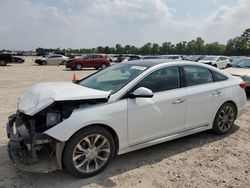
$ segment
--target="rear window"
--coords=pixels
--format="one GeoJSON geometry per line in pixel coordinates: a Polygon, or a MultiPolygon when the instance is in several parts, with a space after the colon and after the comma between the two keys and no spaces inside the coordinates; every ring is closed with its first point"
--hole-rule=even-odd
{"type": "Polygon", "coordinates": [[[213,72],[214,82],[227,80],[228,78],[225,76],[217,72],[213,72]]]}
{"type": "Polygon", "coordinates": [[[191,66],[187,65],[189,66],[184,66],[184,70],[187,84],[187,86],[191,86],[203,84],[209,83],[213,82],[213,76],[211,72],[207,69],[202,67],[195,66],[191,66]]]}

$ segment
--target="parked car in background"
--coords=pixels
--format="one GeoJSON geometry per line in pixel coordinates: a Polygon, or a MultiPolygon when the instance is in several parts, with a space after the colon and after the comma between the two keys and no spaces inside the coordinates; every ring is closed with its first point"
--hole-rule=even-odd
{"type": "Polygon", "coordinates": [[[8,62],[9,63],[12,62],[12,54],[8,53],[1,53],[0,56],[0,66],[6,66],[8,62]]]}
{"type": "Polygon", "coordinates": [[[148,55],[144,55],[146,56],[141,56],[141,60],[145,60],[156,59],[161,59],[161,57],[157,55],[150,55],[152,56],[148,55]]]}
{"type": "Polygon", "coordinates": [[[161,55],[162,60],[163,59],[167,59],[178,60],[183,60],[183,56],[181,55],[161,55]]]}
{"type": "Polygon", "coordinates": [[[108,55],[110,62],[116,62],[119,55],[117,54],[110,54],[108,55]]]}
{"type": "Polygon", "coordinates": [[[246,85],[246,91],[250,91],[250,58],[248,58],[244,57],[246,58],[241,58],[236,62],[233,64],[232,64],[230,68],[225,69],[225,71],[233,75],[233,76],[237,76],[242,78],[245,81],[246,85]]]}
{"type": "Polygon", "coordinates": [[[197,61],[201,60],[205,58],[205,55],[190,55],[192,56],[188,56],[187,55],[186,60],[190,61],[199,62],[197,61]]]}
{"type": "Polygon", "coordinates": [[[232,66],[241,60],[241,59],[248,58],[247,56],[233,56],[229,57],[230,62],[228,67],[231,67],[232,66]]]}
{"type": "Polygon", "coordinates": [[[25,61],[25,59],[21,57],[15,56],[12,57],[12,62],[19,63],[24,63],[25,61]]]}
{"type": "Polygon", "coordinates": [[[120,63],[121,62],[127,58],[129,58],[129,54],[120,54],[117,58],[116,62],[120,63]]]}
{"type": "Polygon", "coordinates": [[[229,67],[230,61],[228,57],[224,56],[208,56],[204,57],[201,61],[200,59],[198,62],[203,63],[216,67],[220,69],[229,67]]]}
{"type": "Polygon", "coordinates": [[[128,57],[124,57],[126,58],[122,60],[122,62],[129,61],[137,60],[142,59],[142,56],[138,55],[129,55],[128,57]]]}
{"type": "Polygon", "coordinates": [[[63,55],[59,54],[51,54],[49,55],[48,55],[44,57],[36,59],[35,62],[36,63],[39,65],[66,65],[66,64],[69,59],[69,58],[63,55]]]}
{"type": "Polygon", "coordinates": [[[101,54],[88,54],[82,58],[69,60],[66,64],[66,68],[69,68],[73,70],[82,70],[84,68],[94,68],[98,70],[99,68],[104,69],[110,65],[109,57],[107,55],[101,54]]]}
{"type": "Polygon", "coordinates": [[[47,169],[64,169],[75,176],[88,177],[98,174],[106,168],[114,156],[136,150],[210,129],[217,134],[226,134],[231,130],[237,117],[243,113],[246,102],[245,83],[239,78],[211,66],[186,61],[150,60],[140,60],[121,63],[98,72],[75,83],[63,82],[44,83],[36,85],[19,98],[17,106],[17,112],[9,117],[9,121],[6,126],[9,143],[8,150],[10,158],[18,167],[35,172],[42,155],[43,161],[47,159],[51,163],[43,163],[43,167],[49,165],[47,169]]]}

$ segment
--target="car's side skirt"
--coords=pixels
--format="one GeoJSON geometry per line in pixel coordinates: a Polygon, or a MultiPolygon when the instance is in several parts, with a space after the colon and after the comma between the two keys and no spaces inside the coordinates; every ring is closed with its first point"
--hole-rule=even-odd
{"type": "Polygon", "coordinates": [[[126,153],[137,150],[154,145],[162,143],[168,141],[172,140],[186,136],[200,132],[210,129],[212,128],[208,125],[210,124],[207,124],[205,125],[191,129],[190,129],[176,133],[152,140],[145,142],[130,146],[127,148],[126,148],[119,150],[118,155],[126,153]]]}

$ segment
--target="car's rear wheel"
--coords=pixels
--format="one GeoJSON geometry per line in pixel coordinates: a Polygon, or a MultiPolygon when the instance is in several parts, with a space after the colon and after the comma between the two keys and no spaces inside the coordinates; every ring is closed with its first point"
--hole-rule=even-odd
{"type": "Polygon", "coordinates": [[[101,69],[103,69],[107,68],[107,66],[104,62],[101,66],[101,69]]]}
{"type": "Polygon", "coordinates": [[[76,176],[83,177],[89,177],[97,174],[104,170],[114,156],[115,152],[115,145],[114,140],[111,134],[107,130],[103,128],[98,126],[99,127],[91,127],[84,129],[76,134],[70,139],[66,145],[63,156],[63,163],[66,170],[72,174],[76,176]]]}
{"type": "Polygon", "coordinates": [[[232,103],[228,102],[226,103],[225,103],[221,106],[216,115],[213,125],[213,131],[218,134],[225,134],[233,127],[235,119],[236,119],[236,115],[237,111],[235,106],[232,103]]]}
{"type": "Polygon", "coordinates": [[[76,70],[82,70],[82,65],[81,64],[77,64],[76,66],[76,70]]]}
{"type": "Polygon", "coordinates": [[[66,65],[67,61],[63,60],[61,64],[64,65],[66,65]]]}
{"type": "Polygon", "coordinates": [[[46,61],[42,61],[42,65],[47,65],[47,62],[46,61]]]}

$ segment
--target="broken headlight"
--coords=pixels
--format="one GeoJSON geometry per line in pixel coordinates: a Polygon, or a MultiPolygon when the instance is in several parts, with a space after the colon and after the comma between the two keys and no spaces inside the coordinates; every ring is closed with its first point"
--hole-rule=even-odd
{"type": "Polygon", "coordinates": [[[53,126],[61,122],[61,114],[56,112],[49,112],[48,114],[47,112],[46,121],[46,126],[49,127],[53,126]]]}

